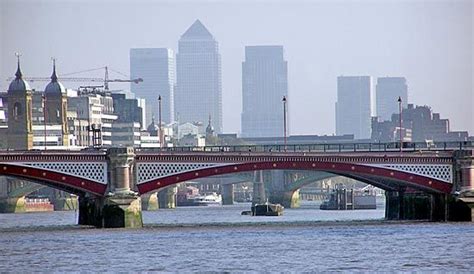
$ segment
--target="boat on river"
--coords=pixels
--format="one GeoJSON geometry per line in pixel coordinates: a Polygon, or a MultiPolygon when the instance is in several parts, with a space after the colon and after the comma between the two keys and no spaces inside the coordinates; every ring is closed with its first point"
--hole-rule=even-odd
{"type": "Polygon", "coordinates": [[[214,192],[208,194],[189,196],[178,196],[177,202],[177,206],[215,206],[222,205],[222,197],[221,195],[214,192]]]}
{"type": "Polygon", "coordinates": [[[261,204],[256,204],[251,207],[251,215],[254,216],[279,216],[283,214],[283,210],[284,208],[282,205],[278,204],[273,204],[268,202],[261,204]]]}

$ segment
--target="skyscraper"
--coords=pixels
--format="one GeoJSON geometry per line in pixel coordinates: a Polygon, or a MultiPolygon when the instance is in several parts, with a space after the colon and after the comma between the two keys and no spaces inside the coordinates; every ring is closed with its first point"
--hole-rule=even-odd
{"type": "Polygon", "coordinates": [[[144,80],[140,84],[131,83],[131,91],[138,97],[145,99],[146,103],[145,110],[145,125],[149,124],[153,117],[157,120],[159,115],[158,98],[160,94],[162,98],[162,119],[163,123],[169,123],[174,121],[174,96],[175,74],[175,64],[174,53],[171,49],[163,48],[134,48],[130,50],[130,74],[132,79],[141,78],[144,80]]]}
{"type": "Polygon", "coordinates": [[[398,97],[400,96],[402,100],[402,105],[405,109],[407,106],[408,94],[408,90],[405,77],[383,77],[377,79],[376,92],[376,106],[377,116],[382,120],[391,120],[392,114],[399,112],[398,97]]]}
{"type": "Polygon", "coordinates": [[[288,86],[287,63],[284,59],[284,55],[283,46],[247,46],[245,49],[245,60],[242,64],[242,85],[243,107],[241,119],[242,127],[242,137],[280,137],[284,135],[283,122],[283,107],[282,100],[283,96],[288,96],[288,86]]]}
{"type": "Polygon", "coordinates": [[[371,130],[371,110],[372,82],[370,76],[341,76],[337,78],[337,91],[336,114],[336,135],[353,134],[356,139],[363,139],[370,138],[371,130]]]}
{"type": "Polygon", "coordinates": [[[211,115],[216,133],[222,133],[222,98],[221,75],[221,57],[218,50],[218,43],[212,35],[200,21],[196,20],[186,32],[181,37],[178,44],[179,50],[177,56],[177,87],[175,95],[175,114],[179,116],[180,122],[200,122],[205,125],[211,115]]]}

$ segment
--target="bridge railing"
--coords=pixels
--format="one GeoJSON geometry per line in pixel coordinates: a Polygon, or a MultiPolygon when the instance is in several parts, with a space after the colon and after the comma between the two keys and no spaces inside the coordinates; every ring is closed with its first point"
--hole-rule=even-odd
{"type": "Polygon", "coordinates": [[[453,150],[474,149],[474,142],[470,141],[464,142],[403,142],[401,150],[399,142],[385,143],[352,143],[322,144],[289,144],[285,146],[280,144],[264,145],[248,145],[226,146],[212,146],[190,147],[178,147],[154,148],[137,149],[137,151],[148,152],[154,152],[158,151],[167,152],[176,152],[187,153],[196,152],[223,153],[227,152],[234,153],[282,153],[286,152],[289,153],[296,152],[294,153],[342,152],[390,152],[403,151],[407,152],[412,151],[436,151],[453,150]]]}

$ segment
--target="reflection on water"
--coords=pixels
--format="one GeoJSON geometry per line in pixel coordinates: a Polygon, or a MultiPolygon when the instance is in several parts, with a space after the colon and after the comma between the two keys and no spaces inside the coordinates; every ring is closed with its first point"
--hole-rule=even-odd
{"type": "Polygon", "coordinates": [[[322,211],[309,202],[300,209],[286,209],[283,217],[253,217],[240,215],[241,210],[248,210],[249,204],[219,207],[192,207],[144,213],[145,229],[86,229],[74,225],[77,217],[74,212],[33,213],[29,214],[0,214],[0,264],[2,270],[19,272],[28,270],[57,271],[68,271],[81,270],[98,272],[105,271],[220,271],[279,271],[411,271],[415,270],[428,271],[436,270],[447,271],[470,270],[470,258],[474,251],[474,225],[467,223],[406,223],[381,221],[383,217],[383,209],[359,211],[322,211]]]}

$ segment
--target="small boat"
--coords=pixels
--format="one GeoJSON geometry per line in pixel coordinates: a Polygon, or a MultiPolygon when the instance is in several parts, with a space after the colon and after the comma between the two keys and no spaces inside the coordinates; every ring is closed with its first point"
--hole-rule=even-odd
{"type": "Polygon", "coordinates": [[[251,207],[251,210],[252,216],[279,216],[283,214],[283,210],[284,208],[282,205],[278,204],[273,204],[268,202],[261,204],[256,204],[251,207]]]}
{"type": "Polygon", "coordinates": [[[222,196],[214,192],[200,195],[198,189],[194,187],[188,186],[185,190],[178,191],[177,196],[177,206],[200,206],[221,205],[222,203],[222,196]]]}
{"type": "Polygon", "coordinates": [[[197,196],[193,198],[192,197],[192,201],[195,205],[200,206],[204,206],[221,205],[222,203],[222,196],[219,194],[213,192],[213,193],[208,194],[201,196],[197,196]]]}

